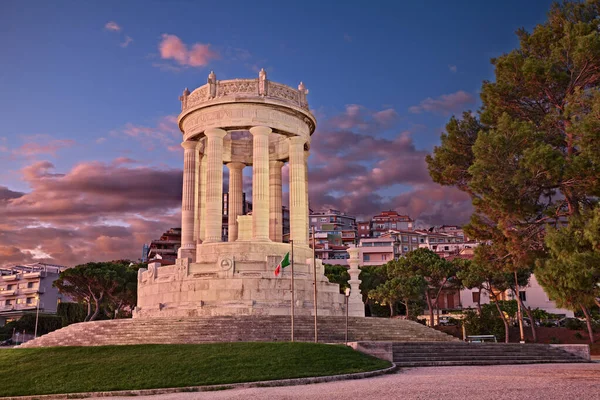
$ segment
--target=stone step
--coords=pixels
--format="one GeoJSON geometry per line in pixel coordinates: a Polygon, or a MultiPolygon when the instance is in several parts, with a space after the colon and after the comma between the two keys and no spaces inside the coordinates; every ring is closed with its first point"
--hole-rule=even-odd
{"type": "Polygon", "coordinates": [[[577,361],[567,360],[492,360],[494,361],[486,360],[472,360],[468,361],[436,361],[414,362],[396,362],[397,366],[402,368],[415,367],[449,366],[476,366],[499,365],[531,364],[554,363],[577,363],[577,361]]]}

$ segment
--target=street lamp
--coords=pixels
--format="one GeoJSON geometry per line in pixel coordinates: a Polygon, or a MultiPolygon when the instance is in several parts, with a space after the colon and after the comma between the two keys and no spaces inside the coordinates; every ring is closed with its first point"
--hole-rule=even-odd
{"type": "Polygon", "coordinates": [[[40,300],[40,296],[38,294],[36,297],[37,306],[36,313],[36,318],[34,334],[34,339],[37,338],[38,323],[39,315],[40,300]]]}
{"type": "Polygon", "coordinates": [[[346,347],[348,344],[348,323],[349,309],[348,311],[349,297],[351,292],[351,288],[349,287],[345,289],[345,294],[346,314],[346,324],[345,337],[346,347]]]}

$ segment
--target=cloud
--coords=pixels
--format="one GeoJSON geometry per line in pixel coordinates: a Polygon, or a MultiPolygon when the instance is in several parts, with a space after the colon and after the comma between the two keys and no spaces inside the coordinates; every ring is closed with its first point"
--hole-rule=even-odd
{"type": "Polygon", "coordinates": [[[25,182],[32,188],[29,193],[21,193],[0,186],[0,264],[43,260],[64,265],[73,265],[94,260],[107,260],[123,258],[136,259],[140,257],[142,245],[156,238],[169,227],[179,226],[181,198],[182,171],[178,169],[154,169],[137,165],[135,160],[121,158],[109,163],[91,162],[78,164],[66,173],[55,173],[53,164],[47,161],[38,162],[21,169],[25,182]]]}
{"type": "Polygon", "coordinates": [[[125,48],[129,46],[133,41],[133,39],[129,36],[125,36],[125,37],[124,41],[119,45],[124,48],[125,48]]]}
{"type": "Polygon", "coordinates": [[[431,112],[435,114],[448,115],[452,113],[461,111],[466,105],[474,103],[475,99],[472,95],[461,90],[454,93],[442,95],[436,98],[428,98],[422,101],[419,105],[410,107],[408,112],[415,113],[431,112]]]}
{"type": "Polygon", "coordinates": [[[67,139],[54,139],[47,135],[35,135],[31,136],[25,136],[24,139],[28,142],[12,151],[13,154],[23,156],[35,156],[45,154],[56,155],[57,151],[74,146],[77,143],[73,140],[67,139]]]}
{"type": "Polygon", "coordinates": [[[163,34],[162,39],[158,46],[161,58],[164,59],[173,59],[180,65],[184,66],[199,67],[207,65],[211,59],[215,59],[219,57],[218,53],[210,49],[210,44],[194,43],[189,50],[186,44],[183,43],[180,38],[175,35],[167,34],[163,34]]]}
{"type": "Polygon", "coordinates": [[[146,150],[151,151],[155,149],[158,144],[165,149],[174,146],[179,146],[182,140],[182,136],[177,124],[177,115],[170,115],[159,118],[155,126],[150,126],[128,123],[120,130],[111,132],[111,136],[118,137],[126,136],[139,141],[146,150]]]}
{"type": "Polygon", "coordinates": [[[117,23],[113,21],[110,21],[106,23],[104,27],[105,29],[106,30],[114,32],[118,32],[122,30],[122,29],[117,23]]]}
{"type": "Polygon", "coordinates": [[[457,71],[457,66],[455,65],[448,65],[449,70],[453,73],[456,73],[457,71]]]}
{"type": "Polygon", "coordinates": [[[325,121],[325,124],[328,129],[339,130],[347,130],[370,131],[388,128],[394,124],[400,118],[394,109],[390,108],[380,111],[372,111],[363,106],[356,104],[348,104],[342,114],[336,115],[325,121]]]}
{"type": "Polygon", "coordinates": [[[313,136],[309,164],[309,179],[310,207],[314,209],[333,208],[345,211],[360,218],[370,218],[384,209],[393,209],[409,215],[424,224],[464,224],[472,212],[470,198],[460,191],[435,184],[429,176],[425,159],[427,152],[416,148],[410,131],[402,131],[393,135],[384,135],[380,132],[382,123],[396,118],[395,112],[386,110],[373,112],[359,105],[349,105],[344,112],[325,121],[313,136]]]}

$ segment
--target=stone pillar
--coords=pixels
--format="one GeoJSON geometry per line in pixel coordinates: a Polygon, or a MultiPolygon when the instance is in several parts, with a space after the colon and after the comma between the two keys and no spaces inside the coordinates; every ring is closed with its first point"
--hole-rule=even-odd
{"type": "Polygon", "coordinates": [[[178,258],[195,258],[194,223],[195,205],[194,201],[195,197],[195,186],[196,180],[195,176],[196,170],[196,152],[197,142],[193,141],[185,141],[181,144],[184,149],[183,183],[182,198],[182,218],[181,227],[182,231],[181,240],[181,247],[178,252],[178,258]]]}
{"type": "Polygon", "coordinates": [[[196,149],[197,150],[196,159],[195,184],[194,192],[195,196],[195,204],[196,206],[194,212],[194,241],[196,244],[201,243],[200,237],[202,224],[201,211],[202,213],[202,206],[201,191],[203,170],[202,168],[204,147],[202,142],[198,141],[196,149]]]}
{"type": "Polygon", "coordinates": [[[269,139],[269,135],[272,131],[271,128],[262,126],[250,127],[250,132],[253,136],[253,167],[252,198],[253,208],[252,212],[253,240],[260,241],[270,241],[269,236],[269,139]]]}
{"type": "Polygon", "coordinates": [[[227,164],[229,171],[229,192],[228,199],[229,203],[228,216],[228,241],[232,242],[238,239],[238,226],[237,217],[243,214],[243,170],[245,164],[238,162],[232,162],[227,164]]]}
{"type": "Polygon", "coordinates": [[[289,151],[290,211],[290,238],[295,244],[302,245],[307,245],[308,241],[308,205],[306,199],[306,171],[304,157],[304,145],[306,141],[303,137],[295,136],[289,139],[290,146],[289,151]]]}
{"type": "Polygon", "coordinates": [[[223,186],[223,139],[227,132],[223,129],[213,128],[205,131],[207,139],[206,154],[207,158],[206,191],[206,215],[205,238],[204,243],[222,242],[222,208],[223,186]]]}
{"type": "Polygon", "coordinates": [[[348,260],[349,268],[348,272],[350,276],[349,282],[351,290],[350,296],[348,300],[348,310],[349,316],[360,317],[364,317],[365,313],[364,304],[362,300],[362,295],[359,286],[362,281],[358,279],[360,272],[359,266],[360,260],[360,249],[352,245],[346,250],[350,256],[348,260]]]}
{"type": "MultiPolygon", "coordinates": [[[[306,183],[305,186],[305,190],[306,212],[306,219],[307,223],[308,223],[310,216],[310,208],[308,185],[308,159],[310,154],[308,150],[307,150],[305,151],[304,152],[304,157],[305,179],[306,183]]],[[[310,229],[307,229],[306,238],[308,244],[311,245],[311,243],[309,243],[310,237],[310,229]]]]}
{"type": "Polygon", "coordinates": [[[199,171],[200,171],[198,193],[199,202],[198,207],[198,222],[197,220],[198,229],[197,242],[201,243],[205,240],[206,226],[206,198],[207,158],[206,154],[202,154],[199,171]]]}
{"type": "Polygon", "coordinates": [[[270,211],[269,212],[269,236],[272,241],[277,242],[282,242],[283,227],[282,204],[282,176],[281,171],[284,164],[282,161],[270,161],[269,170],[270,211]]]}

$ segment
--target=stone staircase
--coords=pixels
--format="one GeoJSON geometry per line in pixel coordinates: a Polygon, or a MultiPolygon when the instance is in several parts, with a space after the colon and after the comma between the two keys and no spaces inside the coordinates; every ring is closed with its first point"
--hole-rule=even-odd
{"type": "MultiPolygon", "coordinates": [[[[76,346],[123,345],[142,344],[173,344],[223,342],[290,341],[290,316],[213,316],[215,317],[132,319],[96,321],[73,324],[25,343],[19,347],[76,346]]],[[[448,342],[459,341],[454,337],[412,321],[397,319],[349,317],[349,341],[437,342],[448,342]]],[[[346,317],[329,317],[318,317],[318,328],[319,342],[328,343],[345,342],[346,317]]],[[[310,316],[296,316],[294,326],[295,340],[309,342],[314,340],[314,318],[310,316]]]]}
{"type": "Polygon", "coordinates": [[[400,367],[448,366],[465,365],[489,365],[512,364],[557,363],[577,363],[589,361],[563,350],[549,345],[535,344],[474,343],[454,342],[447,343],[433,342],[416,342],[394,343],[392,348],[393,354],[393,361],[400,367]]]}

